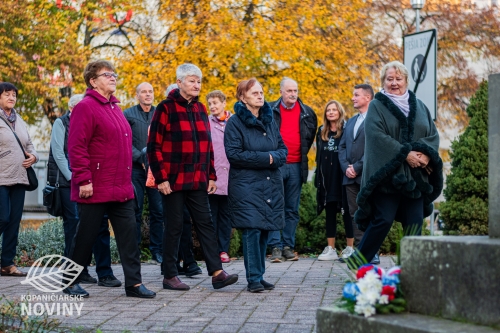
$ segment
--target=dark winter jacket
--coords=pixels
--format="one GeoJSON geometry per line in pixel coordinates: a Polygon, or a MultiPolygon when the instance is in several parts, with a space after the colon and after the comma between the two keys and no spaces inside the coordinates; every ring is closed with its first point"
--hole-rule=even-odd
{"type": "MultiPolygon", "coordinates": [[[[389,98],[381,93],[377,93],[374,100],[370,104],[365,123],[365,150],[361,188],[357,198],[358,208],[354,218],[360,230],[365,230],[372,216],[372,197],[378,193],[395,193],[408,198],[423,198],[423,208],[424,217],[429,216],[432,211],[432,203],[440,194],[443,188],[443,177],[442,170],[443,164],[438,152],[439,146],[439,134],[427,108],[423,102],[417,99],[414,93],[410,91],[409,101],[410,111],[407,118],[402,112],[389,98]],[[423,168],[411,168],[405,160],[411,151],[421,152],[430,158],[429,165],[433,171],[429,176],[423,168]]],[[[398,215],[396,221],[401,221],[398,215]]]]}
{"type": "MultiPolygon", "coordinates": [[[[309,171],[307,155],[311,146],[314,141],[317,125],[317,117],[314,111],[308,106],[302,103],[299,97],[298,102],[300,106],[300,125],[301,157],[302,155],[301,163],[302,179],[303,183],[307,182],[308,175],[309,171]]],[[[280,110],[281,98],[276,101],[270,103],[273,113],[274,119],[278,127],[281,128],[281,115],[280,110]]]]}
{"type": "Polygon", "coordinates": [[[158,185],[168,180],[172,191],[195,190],[207,190],[209,180],[217,180],[214,165],[214,155],[208,116],[205,106],[195,98],[190,102],[180,95],[179,89],[174,89],[169,94],[167,98],[158,105],[152,121],[147,147],[147,155],[153,175],[158,185]]]}
{"type": "MultiPolygon", "coordinates": [[[[55,186],[58,182],[58,186],[64,188],[69,188],[71,185],[71,180],[67,180],[59,169],[59,168],[53,154],[53,149],[51,146],[49,153],[49,157],[47,167],[47,181],[51,186],[55,186]]],[[[68,160],[68,149],[67,147],[69,130],[70,116],[70,112],[68,112],[59,118],[63,125],[65,129],[64,143],[63,152],[68,160]]]]}
{"type": "Polygon", "coordinates": [[[364,157],[365,143],[365,125],[366,119],[361,123],[354,138],[354,128],[359,115],[359,113],[348,120],[345,126],[343,135],[339,145],[339,159],[343,174],[343,185],[356,184],[354,183],[361,184],[364,157]],[[352,165],[357,175],[355,178],[348,178],[345,173],[350,164],[352,165]]]}
{"type": "Polygon", "coordinates": [[[68,154],[72,173],[71,186],[71,201],[87,204],[109,202],[124,202],[134,199],[134,192],[131,179],[132,171],[132,135],[131,128],[118,105],[119,101],[112,95],[109,100],[94,90],[88,88],[82,101],[77,104],[72,112],[70,124],[68,143],[68,154]],[[79,187],[90,183],[93,183],[93,195],[88,198],[79,198],[79,187]]]}
{"type": "Polygon", "coordinates": [[[144,157],[142,151],[147,145],[148,134],[148,130],[150,125],[156,108],[152,106],[149,112],[144,112],[140,105],[136,105],[129,108],[124,111],[124,115],[131,127],[132,131],[132,151],[133,167],[138,169],[143,170],[142,165],[144,161],[144,157]]]}
{"type": "Polygon", "coordinates": [[[317,189],[317,214],[319,215],[325,207],[327,203],[334,201],[339,202],[339,212],[342,201],[342,186],[343,174],[339,160],[339,144],[344,134],[344,131],[339,138],[332,138],[328,141],[323,141],[321,134],[323,126],[320,126],[316,136],[316,157],[315,186],[317,189]]]}
{"type": "Polygon", "coordinates": [[[230,118],[226,126],[224,140],[226,155],[230,163],[228,197],[232,226],[236,228],[252,228],[264,230],[281,230],[284,226],[284,194],[282,177],[279,168],[286,163],[287,151],[275,121],[273,121],[272,110],[267,102],[261,107],[259,119],[255,117],[240,101],[234,105],[235,115],[230,118]],[[274,163],[270,164],[270,154],[273,158],[274,163]]]}

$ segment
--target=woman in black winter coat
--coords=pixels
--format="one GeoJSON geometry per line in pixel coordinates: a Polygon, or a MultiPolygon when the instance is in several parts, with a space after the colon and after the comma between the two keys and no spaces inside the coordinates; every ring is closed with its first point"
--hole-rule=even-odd
{"type": "Polygon", "coordinates": [[[345,121],[345,112],[341,104],[336,101],[330,101],[326,104],[323,120],[323,124],[318,130],[316,141],[317,147],[316,161],[317,165],[315,181],[315,185],[317,188],[317,198],[318,216],[324,208],[326,211],[326,235],[328,244],[323,253],[318,256],[318,260],[335,260],[339,258],[335,249],[335,242],[337,223],[336,216],[339,211],[342,211],[347,241],[347,246],[342,252],[342,259],[346,259],[354,252],[353,245],[354,240],[352,223],[348,207],[344,188],[342,184],[343,175],[338,157],[338,145],[343,134],[343,129],[345,121]]]}
{"type": "Polygon", "coordinates": [[[232,227],[242,229],[242,237],[244,260],[248,285],[247,290],[251,292],[257,292],[274,289],[274,285],[264,280],[265,264],[268,232],[272,230],[281,230],[284,226],[284,198],[282,177],[279,168],[286,162],[287,150],[273,117],[271,108],[264,98],[262,87],[256,78],[239,82],[237,90],[237,102],[234,107],[235,115],[228,120],[225,131],[224,144],[227,157],[230,163],[228,194],[229,209],[232,221],[232,227]]]}

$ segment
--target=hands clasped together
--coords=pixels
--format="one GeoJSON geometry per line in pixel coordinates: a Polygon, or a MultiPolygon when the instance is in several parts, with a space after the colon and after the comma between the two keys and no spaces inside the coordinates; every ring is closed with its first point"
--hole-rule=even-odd
{"type": "Polygon", "coordinates": [[[432,173],[432,168],[428,165],[430,158],[426,155],[420,152],[415,151],[411,151],[408,155],[406,159],[406,162],[413,168],[420,167],[425,169],[428,174],[432,173]]]}

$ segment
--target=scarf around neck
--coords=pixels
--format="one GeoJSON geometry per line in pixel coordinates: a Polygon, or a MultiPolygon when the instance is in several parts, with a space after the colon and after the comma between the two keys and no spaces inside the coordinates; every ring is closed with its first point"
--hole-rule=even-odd
{"type": "Polygon", "coordinates": [[[225,111],[219,116],[213,116],[220,122],[228,122],[226,121],[230,118],[231,114],[229,111],[225,111]]]}
{"type": "Polygon", "coordinates": [[[14,109],[12,109],[10,114],[8,117],[6,113],[2,108],[2,111],[4,114],[6,118],[12,125],[15,129],[15,125],[16,117],[17,119],[16,113],[14,109]]]}
{"type": "Polygon", "coordinates": [[[409,94],[408,90],[402,95],[398,95],[390,94],[383,89],[382,88],[381,93],[387,96],[403,113],[407,118],[408,116],[410,111],[409,100],[409,94]]]}

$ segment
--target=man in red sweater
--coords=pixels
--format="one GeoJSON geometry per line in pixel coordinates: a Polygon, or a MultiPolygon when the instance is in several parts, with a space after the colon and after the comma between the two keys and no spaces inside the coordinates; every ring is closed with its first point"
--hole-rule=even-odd
{"type": "Polygon", "coordinates": [[[286,164],[280,168],[283,179],[285,202],[285,226],[283,230],[270,232],[268,244],[272,249],[271,262],[277,263],[287,260],[295,261],[299,258],[294,254],[295,234],[299,219],[298,211],[302,184],[306,182],[309,170],[307,154],[314,140],[317,127],[317,117],[314,111],[298,98],[298,87],[297,82],[285,76],[280,83],[280,90],[281,98],[271,104],[275,121],[280,129],[280,133],[288,150],[288,154],[286,164]]]}

